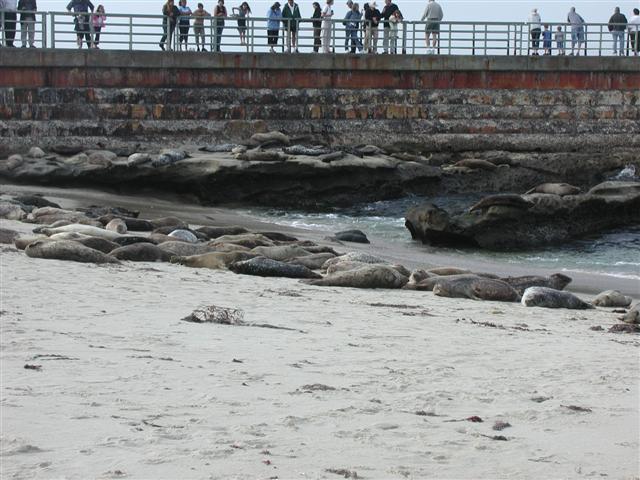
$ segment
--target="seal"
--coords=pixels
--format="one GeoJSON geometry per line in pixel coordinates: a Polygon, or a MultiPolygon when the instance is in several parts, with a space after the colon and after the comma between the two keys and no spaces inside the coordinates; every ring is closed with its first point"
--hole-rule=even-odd
{"type": "Polygon", "coordinates": [[[168,236],[174,239],[182,240],[182,241],[190,243],[195,243],[199,240],[196,235],[190,231],[185,229],[177,229],[168,234],[168,236]]]}
{"type": "Polygon", "coordinates": [[[454,298],[467,298],[475,300],[483,300],[509,302],[519,301],[520,296],[516,291],[506,283],[500,280],[491,279],[477,276],[474,278],[470,276],[460,277],[448,276],[450,277],[442,277],[436,281],[433,287],[433,294],[440,296],[454,298]]]}
{"type": "Polygon", "coordinates": [[[226,235],[216,238],[213,245],[223,244],[225,243],[239,245],[252,249],[259,246],[274,246],[274,242],[264,235],[252,233],[246,233],[248,234],[232,235],[226,235]]]}
{"type": "Polygon", "coordinates": [[[527,288],[537,286],[551,288],[555,290],[562,290],[573,280],[569,277],[559,273],[555,273],[548,277],[536,276],[506,277],[500,279],[505,282],[515,289],[521,296],[527,288]]]}
{"type": "Polygon", "coordinates": [[[298,246],[288,245],[283,246],[261,247],[255,247],[250,251],[258,256],[261,256],[279,261],[289,261],[295,258],[311,255],[303,248],[298,246]]]}
{"type": "Polygon", "coordinates": [[[398,264],[371,264],[362,262],[354,261],[343,261],[334,264],[328,267],[326,271],[327,275],[330,275],[339,272],[354,270],[362,268],[369,265],[376,265],[389,266],[397,271],[402,275],[408,278],[412,273],[402,265],[398,264]]]}
{"type": "Polygon", "coordinates": [[[170,216],[168,217],[162,217],[150,220],[149,220],[155,229],[162,227],[166,227],[170,226],[176,229],[184,228],[188,228],[187,224],[177,217],[170,216]]]}
{"type": "Polygon", "coordinates": [[[400,274],[394,267],[387,265],[383,265],[367,264],[361,268],[335,273],[316,280],[305,280],[303,283],[316,286],[326,286],[345,287],[375,289],[397,289],[401,288],[408,282],[408,278],[400,274]]]}
{"type": "Polygon", "coordinates": [[[640,303],[636,303],[626,314],[618,319],[629,324],[640,324],[640,303]]]}
{"type": "Polygon", "coordinates": [[[520,195],[512,194],[499,194],[495,195],[491,195],[483,198],[467,210],[471,212],[478,210],[482,210],[483,211],[496,206],[509,207],[524,210],[531,208],[534,204],[524,199],[520,195]]]}
{"type": "Polygon", "coordinates": [[[298,238],[285,234],[281,232],[263,231],[258,231],[254,233],[257,233],[263,235],[273,241],[282,242],[300,242],[298,238]]]}
{"type": "Polygon", "coordinates": [[[224,269],[228,268],[232,263],[251,259],[256,257],[254,253],[237,251],[235,252],[211,252],[198,255],[182,256],[177,256],[172,258],[171,263],[176,263],[195,268],[224,269]]]}
{"type": "Polygon", "coordinates": [[[32,206],[38,208],[46,207],[61,208],[57,203],[48,200],[42,196],[38,195],[21,195],[15,197],[14,200],[23,204],[32,206]]]}
{"type": "Polygon", "coordinates": [[[409,284],[416,284],[423,280],[424,280],[433,276],[433,275],[423,269],[417,269],[412,272],[411,273],[409,279],[409,284]]]}
{"type": "Polygon", "coordinates": [[[22,236],[15,238],[13,242],[16,249],[21,250],[25,250],[29,244],[39,240],[46,241],[50,241],[49,237],[44,236],[27,236],[23,237],[22,236]]]}
{"type": "Polygon", "coordinates": [[[117,218],[121,219],[126,224],[127,230],[132,231],[142,232],[147,231],[153,231],[155,227],[149,220],[141,219],[132,217],[122,216],[117,216],[113,214],[109,214],[98,217],[98,221],[104,225],[107,225],[111,221],[117,218]]]}
{"type": "Polygon", "coordinates": [[[4,228],[0,228],[0,244],[13,244],[15,239],[19,237],[20,236],[19,232],[9,229],[4,228]]]}
{"type": "Polygon", "coordinates": [[[215,239],[222,236],[227,235],[239,235],[247,233],[250,233],[246,228],[238,226],[204,226],[196,229],[196,231],[206,235],[207,238],[211,239],[215,239]]]}
{"type": "Polygon", "coordinates": [[[156,245],[149,243],[136,243],[134,244],[120,247],[110,252],[111,256],[120,260],[125,260],[137,262],[166,262],[170,261],[173,255],[161,249],[156,245]]]}
{"type": "Polygon", "coordinates": [[[117,243],[98,237],[86,237],[84,238],[73,240],[87,247],[97,250],[106,254],[120,247],[117,243]]]}
{"type": "Polygon", "coordinates": [[[498,167],[493,163],[485,160],[479,159],[464,159],[459,161],[454,164],[455,167],[464,167],[472,169],[478,169],[490,171],[495,171],[498,167]]]}
{"type": "Polygon", "coordinates": [[[25,249],[26,255],[32,258],[53,259],[89,263],[119,263],[118,259],[83,245],[77,242],[69,240],[51,240],[47,239],[46,241],[38,240],[31,242],[25,249]]]}
{"type": "Polygon", "coordinates": [[[290,145],[290,138],[286,135],[278,131],[271,131],[264,133],[256,133],[250,137],[248,144],[254,146],[269,144],[275,144],[290,145]]]}
{"type": "Polygon", "coordinates": [[[45,228],[41,231],[48,236],[58,233],[69,232],[75,232],[90,236],[94,236],[107,239],[112,241],[120,237],[120,234],[98,227],[76,223],[54,228],[45,228]]]}
{"type": "Polygon", "coordinates": [[[111,231],[115,232],[121,235],[126,233],[127,231],[127,226],[125,222],[121,219],[119,218],[115,218],[110,221],[110,222],[106,224],[105,229],[111,231]]]}
{"type": "Polygon", "coordinates": [[[437,268],[432,268],[425,271],[431,276],[435,275],[442,276],[460,275],[467,274],[471,274],[472,272],[468,270],[462,269],[455,267],[435,267],[437,268]]]}
{"type": "Polygon", "coordinates": [[[187,256],[204,254],[213,251],[212,247],[202,244],[193,244],[180,241],[166,241],[158,244],[158,247],[163,250],[176,256],[187,256]]]}
{"type": "Polygon", "coordinates": [[[521,302],[525,306],[530,307],[535,306],[547,308],[585,309],[590,309],[595,307],[589,303],[585,302],[576,296],[566,291],[561,291],[545,287],[529,287],[524,292],[521,302]]]}
{"type": "Polygon", "coordinates": [[[229,269],[237,274],[253,275],[265,277],[279,277],[316,279],[322,276],[301,265],[296,265],[277,261],[261,257],[256,257],[249,260],[241,261],[229,265],[229,269]]]}
{"type": "Polygon", "coordinates": [[[365,233],[360,230],[355,229],[353,230],[348,230],[342,231],[335,233],[334,237],[339,240],[342,241],[357,243],[369,244],[370,242],[365,233]]]}
{"type": "Polygon", "coordinates": [[[624,295],[620,292],[616,290],[608,290],[603,292],[602,292],[594,299],[592,303],[597,306],[606,307],[620,307],[627,308],[632,302],[632,298],[624,295]]]}
{"type": "Polygon", "coordinates": [[[526,192],[526,194],[538,193],[545,194],[550,194],[562,196],[571,195],[575,195],[581,192],[581,189],[566,183],[543,183],[533,188],[526,192]]]}
{"type": "Polygon", "coordinates": [[[27,212],[20,207],[19,205],[7,202],[2,202],[0,205],[0,218],[10,220],[24,220],[27,216],[27,212]]]}
{"type": "Polygon", "coordinates": [[[292,259],[289,263],[300,265],[302,265],[312,270],[316,270],[321,268],[324,263],[328,260],[335,257],[335,254],[327,252],[322,253],[316,253],[303,256],[292,259]]]}
{"type": "Polygon", "coordinates": [[[330,266],[343,261],[354,261],[371,264],[387,264],[387,262],[381,258],[367,253],[361,252],[350,252],[343,255],[341,255],[327,261],[322,267],[323,270],[327,270],[330,266]]]}
{"type": "Polygon", "coordinates": [[[475,279],[480,278],[479,276],[471,273],[467,274],[464,274],[445,276],[430,275],[430,276],[423,278],[416,282],[412,283],[408,283],[404,288],[405,289],[423,291],[432,291],[434,287],[437,282],[444,279],[455,280],[468,279],[466,278],[475,279]]]}
{"type": "Polygon", "coordinates": [[[155,244],[152,238],[148,237],[132,235],[126,235],[124,236],[119,236],[111,241],[121,246],[131,245],[137,243],[148,243],[155,244]]]}

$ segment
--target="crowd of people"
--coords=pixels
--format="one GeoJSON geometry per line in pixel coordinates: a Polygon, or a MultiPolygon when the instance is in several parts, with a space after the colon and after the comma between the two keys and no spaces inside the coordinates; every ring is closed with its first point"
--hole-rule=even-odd
{"type": "MultiPolygon", "coordinates": [[[[162,50],[171,49],[176,43],[179,50],[188,50],[191,27],[197,51],[207,52],[205,18],[211,19],[211,51],[221,51],[225,21],[231,19],[235,22],[241,45],[247,45],[247,18],[253,14],[249,5],[245,0],[228,15],[224,0],[217,0],[213,13],[209,13],[200,2],[194,11],[188,5],[188,0],[178,0],[177,7],[173,0],[167,0],[161,9],[163,34],[159,46],[162,50]],[[176,27],[178,31],[177,43],[173,40],[176,27]]],[[[346,13],[342,20],[345,51],[371,53],[398,53],[398,28],[404,19],[399,7],[390,0],[381,0],[385,3],[380,11],[375,0],[362,4],[347,0],[346,13]],[[382,28],[382,49],[378,49],[380,30],[382,28]]],[[[316,0],[312,4],[313,13],[309,19],[303,19],[299,6],[295,0],[284,0],[284,6],[277,0],[266,12],[266,38],[270,51],[275,53],[282,30],[287,52],[299,52],[299,34],[302,22],[310,22],[314,52],[331,53],[335,47],[334,0],[326,0],[323,7],[316,0]]],[[[580,55],[586,40],[586,22],[573,6],[568,13],[565,24],[543,23],[540,12],[534,7],[528,19],[530,42],[528,50],[532,56],[559,54],[580,55]]],[[[21,46],[35,48],[35,32],[37,5],[36,0],[0,0],[5,42],[6,47],[13,47],[17,28],[17,14],[20,13],[21,46]]],[[[79,49],[85,43],[88,48],[99,48],[101,30],[105,28],[107,19],[104,7],[100,4],[95,10],[91,0],[70,0],[66,10],[74,13],[74,28],[79,49]]],[[[607,25],[611,34],[614,55],[624,55],[626,33],[631,51],[637,56],[640,49],[640,10],[635,7],[629,20],[617,6],[607,25]]],[[[444,16],[443,7],[435,0],[429,0],[420,20],[424,25],[427,54],[438,54],[440,46],[440,29],[444,16]]]]}

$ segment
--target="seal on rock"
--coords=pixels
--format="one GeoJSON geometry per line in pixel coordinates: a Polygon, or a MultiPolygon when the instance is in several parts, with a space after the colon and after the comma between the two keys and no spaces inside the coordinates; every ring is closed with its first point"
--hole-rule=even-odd
{"type": "Polygon", "coordinates": [[[464,159],[459,161],[454,164],[455,167],[464,167],[472,169],[478,169],[490,171],[494,171],[498,168],[495,164],[486,160],[478,159],[464,159]]]}
{"type": "Polygon", "coordinates": [[[555,290],[562,290],[573,280],[569,277],[559,273],[555,273],[548,277],[536,276],[506,277],[500,279],[507,283],[515,289],[521,296],[527,288],[537,286],[551,288],[555,290]]]}
{"type": "Polygon", "coordinates": [[[298,278],[314,279],[321,278],[321,276],[307,268],[301,265],[296,265],[277,261],[261,257],[256,257],[249,260],[241,261],[229,265],[229,269],[234,272],[239,274],[252,275],[267,277],[275,277],[298,278]]]}
{"type": "Polygon", "coordinates": [[[620,292],[616,290],[608,290],[603,292],[602,292],[594,299],[592,303],[597,306],[606,307],[620,307],[627,308],[632,302],[632,298],[624,295],[620,292]]]}
{"type": "Polygon", "coordinates": [[[433,294],[440,296],[454,298],[467,298],[475,300],[482,300],[512,302],[517,301],[520,297],[516,291],[503,281],[481,277],[465,276],[461,277],[447,276],[436,280],[433,287],[433,294]]]}
{"type": "Polygon", "coordinates": [[[251,259],[256,257],[254,253],[237,251],[235,252],[211,252],[199,255],[183,256],[174,257],[171,261],[171,263],[176,263],[195,268],[224,269],[228,268],[232,263],[251,259]]]}
{"type": "Polygon", "coordinates": [[[316,286],[328,286],[379,289],[398,289],[403,287],[408,281],[407,277],[399,273],[396,269],[388,265],[370,264],[357,269],[335,273],[316,280],[303,281],[303,283],[316,286]]]}
{"type": "Polygon", "coordinates": [[[526,194],[538,193],[547,194],[552,194],[562,196],[571,195],[575,195],[581,192],[581,189],[566,183],[543,183],[533,188],[526,192],[526,194]]]}
{"type": "Polygon", "coordinates": [[[525,290],[521,300],[522,304],[528,307],[537,306],[547,308],[587,309],[592,309],[594,306],[582,300],[569,292],[557,290],[545,287],[530,287],[525,290]]]}
{"type": "Polygon", "coordinates": [[[173,255],[161,249],[156,245],[149,243],[136,243],[126,246],[120,247],[110,252],[111,256],[120,260],[125,260],[137,262],[166,262],[170,261],[173,255]]]}
{"type": "Polygon", "coordinates": [[[499,194],[495,195],[491,195],[483,198],[467,210],[471,212],[478,210],[482,210],[484,211],[492,207],[500,206],[513,208],[522,210],[526,210],[532,207],[533,203],[523,199],[520,195],[512,194],[499,194]]]}
{"type": "Polygon", "coordinates": [[[115,232],[121,235],[126,233],[127,231],[127,226],[125,222],[121,219],[119,218],[115,218],[105,225],[105,229],[111,231],[115,232]]]}
{"type": "Polygon", "coordinates": [[[38,240],[31,242],[25,249],[26,255],[32,258],[52,259],[72,261],[87,263],[119,263],[118,259],[83,245],[77,242],[69,240],[51,240],[47,239],[46,241],[38,240]]]}

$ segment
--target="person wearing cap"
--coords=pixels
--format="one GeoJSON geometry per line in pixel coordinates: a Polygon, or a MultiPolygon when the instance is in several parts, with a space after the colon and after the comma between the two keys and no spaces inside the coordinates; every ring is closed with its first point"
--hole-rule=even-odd
{"type": "Polygon", "coordinates": [[[377,7],[376,1],[374,1],[369,3],[368,9],[365,10],[365,19],[366,23],[364,48],[366,53],[377,53],[378,28],[381,18],[381,14],[377,7]]]}
{"type": "Polygon", "coordinates": [[[293,48],[296,53],[298,53],[297,34],[298,26],[298,22],[301,17],[298,5],[292,0],[288,0],[282,11],[282,16],[287,36],[287,50],[290,54],[293,48]]]}
{"type": "Polygon", "coordinates": [[[430,0],[422,16],[421,21],[426,21],[425,32],[427,50],[427,54],[436,53],[439,45],[439,38],[440,24],[443,18],[443,11],[441,6],[434,0],[430,0]],[[433,48],[430,49],[430,34],[432,37],[432,44],[433,48]]]}
{"type": "Polygon", "coordinates": [[[347,12],[344,18],[344,20],[343,24],[345,27],[345,42],[344,46],[346,51],[350,50],[349,49],[349,44],[350,40],[348,28],[349,20],[351,16],[353,7],[353,2],[352,0],[348,0],[346,4],[347,8],[347,12]]]}
{"type": "Polygon", "coordinates": [[[383,24],[383,53],[385,54],[389,53],[389,42],[391,33],[391,29],[390,18],[399,10],[397,5],[396,5],[390,0],[384,0],[385,5],[382,10],[381,15],[384,21],[383,24]]]}
{"type": "Polygon", "coordinates": [[[333,0],[326,0],[326,4],[323,10],[321,15],[322,19],[322,43],[323,53],[331,53],[331,40],[332,24],[331,19],[334,13],[333,8],[333,0]]]}
{"type": "Polygon", "coordinates": [[[278,41],[280,22],[282,18],[282,13],[280,9],[280,3],[276,1],[269,10],[267,14],[268,21],[267,22],[267,41],[270,48],[270,53],[275,53],[275,47],[278,41]]]}

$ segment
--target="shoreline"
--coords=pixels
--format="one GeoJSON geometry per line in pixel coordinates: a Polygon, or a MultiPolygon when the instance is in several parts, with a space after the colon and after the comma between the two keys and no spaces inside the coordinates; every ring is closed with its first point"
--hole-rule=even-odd
{"type": "Polygon", "coordinates": [[[273,230],[303,237],[316,242],[328,244],[342,251],[362,251],[372,253],[394,263],[401,263],[410,269],[441,266],[453,266],[474,271],[494,273],[501,276],[539,275],[545,276],[555,273],[565,273],[571,276],[573,281],[565,290],[594,295],[609,289],[618,290],[636,300],[640,299],[640,279],[624,277],[600,272],[577,271],[562,267],[558,269],[511,264],[504,262],[461,257],[442,253],[425,252],[420,243],[394,243],[368,234],[371,244],[345,243],[341,245],[327,241],[323,238],[333,233],[295,227],[267,221],[243,214],[231,208],[221,207],[209,207],[189,202],[184,196],[154,192],[145,192],[140,195],[122,194],[95,189],[81,188],[64,188],[45,186],[1,183],[2,193],[39,193],[66,208],[76,208],[96,204],[119,206],[140,210],[140,217],[174,215],[196,225],[237,225],[253,230],[273,230]]]}

